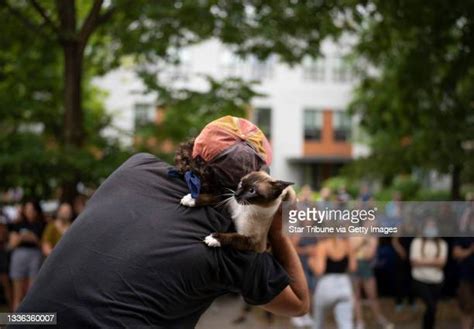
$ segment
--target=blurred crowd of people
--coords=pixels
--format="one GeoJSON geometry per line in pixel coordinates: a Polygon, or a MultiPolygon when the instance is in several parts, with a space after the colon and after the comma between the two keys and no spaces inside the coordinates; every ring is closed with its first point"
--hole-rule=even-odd
{"type": "MultiPolygon", "coordinates": [[[[438,301],[443,296],[455,295],[458,301],[463,329],[472,329],[474,325],[474,237],[440,238],[436,222],[432,220],[425,220],[419,237],[379,237],[368,235],[361,236],[305,237],[295,235],[291,237],[302,262],[312,296],[312,313],[292,320],[293,326],[300,327],[325,328],[326,313],[332,313],[338,328],[343,329],[349,328],[362,329],[365,325],[363,308],[367,304],[380,328],[390,329],[396,327],[382,311],[378,299],[378,290],[383,290],[384,294],[394,296],[394,313],[416,310],[416,298],[421,299],[425,309],[421,325],[424,329],[435,328],[438,301]],[[445,289],[447,285],[456,286],[452,293],[445,289]]],[[[0,208],[0,281],[5,302],[10,310],[16,310],[31,285],[42,264],[74,220],[84,210],[86,198],[80,194],[72,204],[65,203],[50,205],[33,200],[0,208]]],[[[323,188],[316,200],[310,186],[304,186],[299,193],[299,207],[332,208],[351,201],[351,196],[343,187],[335,193],[328,188],[323,188]]],[[[474,197],[470,195],[468,204],[458,225],[474,228],[474,197]]],[[[399,207],[402,197],[399,193],[394,193],[392,201],[386,205],[385,212],[391,217],[400,216],[399,207]]],[[[364,185],[356,199],[361,203],[374,201],[369,189],[364,185]]],[[[246,306],[235,323],[244,322],[250,307],[246,306]]]]}
{"type": "MultiPolygon", "coordinates": [[[[312,312],[302,317],[293,318],[292,322],[295,327],[325,328],[326,313],[332,313],[338,329],[361,329],[366,327],[364,319],[363,305],[368,305],[380,328],[394,328],[395,324],[389,321],[381,309],[378,299],[378,288],[383,289],[385,294],[393,295],[395,308],[393,313],[407,312],[416,310],[416,297],[424,304],[424,313],[420,326],[425,329],[434,328],[437,312],[437,304],[446,285],[456,286],[453,293],[447,292],[443,295],[456,295],[461,316],[462,329],[472,329],[474,325],[474,237],[441,238],[435,221],[429,218],[422,221],[421,232],[412,236],[396,236],[379,238],[371,235],[350,236],[310,237],[292,236],[292,240],[301,259],[312,296],[312,312]],[[364,296],[368,303],[363,303],[364,296]]],[[[304,186],[299,195],[299,207],[304,208],[310,206],[321,209],[337,207],[350,201],[351,197],[343,187],[335,194],[328,188],[323,188],[319,194],[319,199],[315,200],[309,186],[304,186]]],[[[459,221],[450,224],[460,226],[474,228],[474,195],[468,195],[468,202],[459,221]]],[[[386,206],[385,211],[389,217],[400,215],[399,210],[402,195],[397,192],[386,206]]],[[[373,198],[367,186],[363,186],[356,200],[359,204],[374,202],[373,198]]]]}
{"type": "Polygon", "coordinates": [[[51,252],[77,216],[81,213],[85,206],[86,198],[82,195],[78,195],[72,204],[55,202],[47,204],[32,199],[18,204],[8,205],[0,208],[0,281],[5,303],[10,311],[15,311],[26,294],[45,259],[51,252]]]}

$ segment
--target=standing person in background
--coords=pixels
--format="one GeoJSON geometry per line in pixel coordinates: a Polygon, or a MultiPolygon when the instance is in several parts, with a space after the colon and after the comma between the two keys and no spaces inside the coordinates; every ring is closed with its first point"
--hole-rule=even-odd
{"type": "Polygon", "coordinates": [[[460,223],[460,233],[465,237],[460,237],[454,240],[453,257],[458,261],[459,273],[459,285],[457,294],[458,296],[458,302],[461,313],[461,317],[462,329],[470,329],[474,328],[474,194],[468,194],[466,198],[468,202],[467,207],[464,211],[460,223]]]}
{"type": "Polygon", "coordinates": [[[430,219],[426,223],[423,232],[423,237],[414,239],[410,249],[410,259],[412,266],[412,274],[414,281],[414,290],[417,296],[421,298],[426,307],[423,319],[422,329],[433,329],[435,326],[435,320],[438,300],[440,295],[444,278],[443,268],[447,262],[448,244],[442,239],[437,237],[438,233],[436,225],[434,221],[430,219]]]}
{"type": "MultiPolygon", "coordinates": [[[[293,235],[291,238],[303,266],[310,294],[313,294],[316,286],[316,278],[309,266],[309,257],[313,254],[317,241],[317,237],[302,237],[298,235],[293,235]]],[[[302,188],[298,196],[298,205],[297,203],[298,210],[304,210],[315,206],[312,195],[313,191],[309,185],[302,186],[302,188]]],[[[291,318],[291,321],[294,326],[299,327],[311,326],[313,324],[313,320],[309,314],[305,314],[304,316],[291,318]]]]}
{"type": "Polygon", "coordinates": [[[10,269],[10,277],[13,282],[13,286],[12,307],[14,311],[17,308],[31,286],[35,277],[39,270],[42,260],[42,254],[40,248],[40,242],[44,226],[44,219],[41,207],[37,201],[28,201],[24,206],[20,221],[13,225],[9,241],[9,247],[12,251],[10,269]]]}
{"type": "Polygon", "coordinates": [[[458,290],[458,301],[461,314],[462,329],[470,329],[474,328],[474,237],[469,237],[457,238],[454,243],[453,256],[459,263],[459,268],[460,280],[458,290]]]}
{"type": "Polygon", "coordinates": [[[323,187],[320,191],[320,196],[317,202],[317,207],[319,210],[323,210],[326,208],[332,208],[332,206],[333,206],[331,201],[332,193],[331,189],[327,187],[323,187]]]}
{"type": "Polygon", "coordinates": [[[331,237],[318,242],[313,255],[309,262],[310,267],[318,277],[318,281],[314,298],[314,310],[313,314],[315,318],[314,329],[320,329],[324,328],[325,314],[329,308],[333,308],[334,316],[338,329],[353,329],[353,291],[349,273],[355,271],[357,266],[355,257],[349,240],[337,237],[331,237]]]}
{"type": "Polygon", "coordinates": [[[466,234],[466,232],[471,232],[468,234],[474,234],[474,192],[466,194],[466,198],[467,206],[464,210],[462,214],[460,219],[459,226],[460,231],[466,234]]]}
{"type": "Polygon", "coordinates": [[[392,237],[392,246],[395,251],[395,310],[398,312],[402,311],[406,301],[413,309],[415,306],[415,301],[413,297],[413,282],[411,264],[408,256],[413,239],[410,237],[392,237]]]}
{"type": "Polygon", "coordinates": [[[337,197],[338,201],[344,204],[346,204],[351,200],[351,196],[347,191],[346,187],[343,184],[338,190],[337,197]]]}
{"type": "Polygon", "coordinates": [[[41,242],[42,251],[45,256],[48,256],[52,251],[55,246],[71,224],[73,217],[73,211],[71,205],[68,203],[62,203],[58,208],[56,215],[52,221],[48,223],[44,231],[41,242]]]}
{"type": "Polygon", "coordinates": [[[378,238],[371,236],[359,236],[355,237],[351,237],[350,242],[356,256],[357,262],[357,270],[354,277],[355,295],[355,305],[356,329],[361,329],[365,328],[362,309],[362,297],[364,292],[368,299],[372,311],[377,321],[383,328],[390,329],[394,328],[394,325],[387,320],[383,315],[378,301],[377,286],[374,274],[373,267],[376,255],[378,243],[378,238]]]}
{"type": "MultiPolygon", "coordinates": [[[[394,277],[393,278],[395,291],[394,294],[395,296],[396,312],[401,312],[404,308],[406,303],[411,306],[412,310],[415,308],[415,305],[412,288],[411,265],[408,257],[411,243],[412,243],[413,239],[412,237],[400,237],[396,236],[391,238],[391,243],[392,247],[395,252],[394,277]]],[[[386,204],[385,211],[386,222],[388,226],[396,226],[403,230],[405,226],[402,227],[403,223],[402,212],[402,195],[399,191],[395,191],[392,195],[392,200],[386,204]]]]}
{"type": "Polygon", "coordinates": [[[387,217],[394,218],[400,218],[402,214],[402,206],[401,201],[402,197],[400,192],[397,191],[392,194],[392,200],[388,202],[385,209],[385,213],[387,217]]]}
{"type": "Polygon", "coordinates": [[[397,191],[392,194],[392,200],[387,203],[385,207],[385,215],[383,219],[384,226],[391,227],[397,227],[401,230],[402,222],[402,209],[401,196],[400,192],[397,191]]]}
{"type": "Polygon", "coordinates": [[[363,184],[360,188],[359,195],[358,199],[362,202],[364,203],[367,202],[372,199],[372,193],[371,193],[368,185],[367,184],[363,184]]]}
{"type": "Polygon", "coordinates": [[[8,229],[6,224],[7,218],[0,214],[0,282],[2,286],[6,302],[9,310],[11,310],[11,286],[8,274],[9,261],[8,260],[8,229]]]}
{"type": "Polygon", "coordinates": [[[396,312],[400,312],[403,310],[405,301],[414,308],[414,299],[412,287],[413,283],[411,264],[409,258],[409,253],[413,238],[411,237],[392,237],[391,244],[395,251],[395,296],[396,312]]]}
{"type": "Polygon", "coordinates": [[[83,211],[85,208],[87,199],[85,195],[79,194],[74,198],[73,204],[73,208],[74,216],[73,220],[79,216],[83,211]]]}

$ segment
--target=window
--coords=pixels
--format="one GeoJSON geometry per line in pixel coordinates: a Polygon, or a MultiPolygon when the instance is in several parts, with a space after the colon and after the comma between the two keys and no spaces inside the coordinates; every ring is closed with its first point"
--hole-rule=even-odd
{"type": "Polygon", "coordinates": [[[304,110],[304,136],[305,140],[320,140],[321,136],[323,120],[323,115],[322,111],[316,110],[304,110]]]}
{"type": "Polygon", "coordinates": [[[273,70],[275,62],[274,58],[271,57],[263,61],[258,59],[254,57],[250,58],[250,79],[255,80],[262,80],[270,78],[273,76],[273,70]]]}
{"type": "Polygon", "coordinates": [[[348,62],[342,58],[339,57],[334,59],[334,65],[332,70],[333,76],[333,80],[336,82],[348,82],[352,81],[353,76],[352,71],[352,69],[348,62]]]}
{"type": "Polygon", "coordinates": [[[192,55],[189,50],[185,49],[176,49],[172,51],[171,56],[174,56],[174,61],[167,65],[163,69],[163,73],[166,79],[173,81],[182,81],[184,82],[189,81],[192,71],[192,55]]]}
{"type": "Polygon", "coordinates": [[[333,112],[334,124],[333,123],[334,131],[334,139],[337,141],[346,141],[350,138],[351,128],[351,120],[349,116],[344,112],[340,111],[336,111],[338,112],[333,112]]]}
{"type": "Polygon", "coordinates": [[[272,138],[271,137],[271,109],[269,108],[256,108],[255,113],[255,122],[257,126],[261,129],[268,139],[272,138]]]}
{"type": "Polygon", "coordinates": [[[146,103],[136,103],[134,107],[134,122],[135,130],[137,130],[144,127],[148,124],[153,121],[153,117],[154,109],[153,105],[146,103]]]}
{"type": "Polygon", "coordinates": [[[227,50],[224,50],[221,55],[220,58],[220,64],[219,62],[220,70],[221,72],[224,77],[231,77],[240,76],[242,73],[243,63],[242,59],[238,57],[238,56],[227,50]]]}
{"type": "Polygon", "coordinates": [[[38,135],[42,133],[43,133],[45,126],[43,123],[37,122],[31,122],[29,123],[24,123],[20,124],[18,128],[19,132],[26,133],[36,134],[38,135]]]}
{"type": "Polygon", "coordinates": [[[307,81],[324,81],[326,76],[325,61],[324,59],[320,59],[316,60],[309,58],[305,58],[303,62],[303,79],[307,81]]]}

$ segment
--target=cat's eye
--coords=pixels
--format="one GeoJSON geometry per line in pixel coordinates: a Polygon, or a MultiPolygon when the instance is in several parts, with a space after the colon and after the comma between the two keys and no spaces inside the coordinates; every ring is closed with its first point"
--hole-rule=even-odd
{"type": "Polygon", "coordinates": [[[256,192],[255,187],[254,189],[253,187],[249,189],[249,193],[252,194],[254,194],[256,192]]]}

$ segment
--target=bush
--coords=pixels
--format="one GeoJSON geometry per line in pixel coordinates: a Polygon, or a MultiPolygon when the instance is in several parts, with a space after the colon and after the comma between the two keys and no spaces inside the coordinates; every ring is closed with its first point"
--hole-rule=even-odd
{"type": "Polygon", "coordinates": [[[407,201],[415,199],[419,190],[420,190],[420,184],[411,177],[409,176],[398,176],[394,181],[392,186],[392,190],[400,192],[402,196],[402,199],[407,201]]]}
{"type": "Polygon", "coordinates": [[[374,199],[377,201],[388,201],[392,200],[393,193],[397,191],[397,190],[392,187],[384,189],[383,189],[379,191],[374,194],[374,199]]]}
{"type": "Polygon", "coordinates": [[[327,187],[330,188],[333,193],[337,193],[337,192],[341,187],[345,187],[347,192],[354,198],[357,197],[358,191],[358,187],[356,183],[352,180],[346,177],[342,176],[335,176],[328,179],[323,182],[323,187],[327,187]]]}
{"type": "Polygon", "coordinates": [[[374,196],[376,201],[388,201],[392,200],[393,195],[396,191],[400,193],[403,201],[411,201],[417,199],[417,195],[420,189],[420,184],[411,177],[409,176],[398,176],[393,181],[392,185],[377,192],[376,192],[374,196]]]}
{"type": "Polygon", "coordinates": [[[431,190],[423,189],[418,192],[416,197],[416,201],[443,201],[450,200],[450,192],[445,190],[439,190],[435,191],[431,190]]]}

